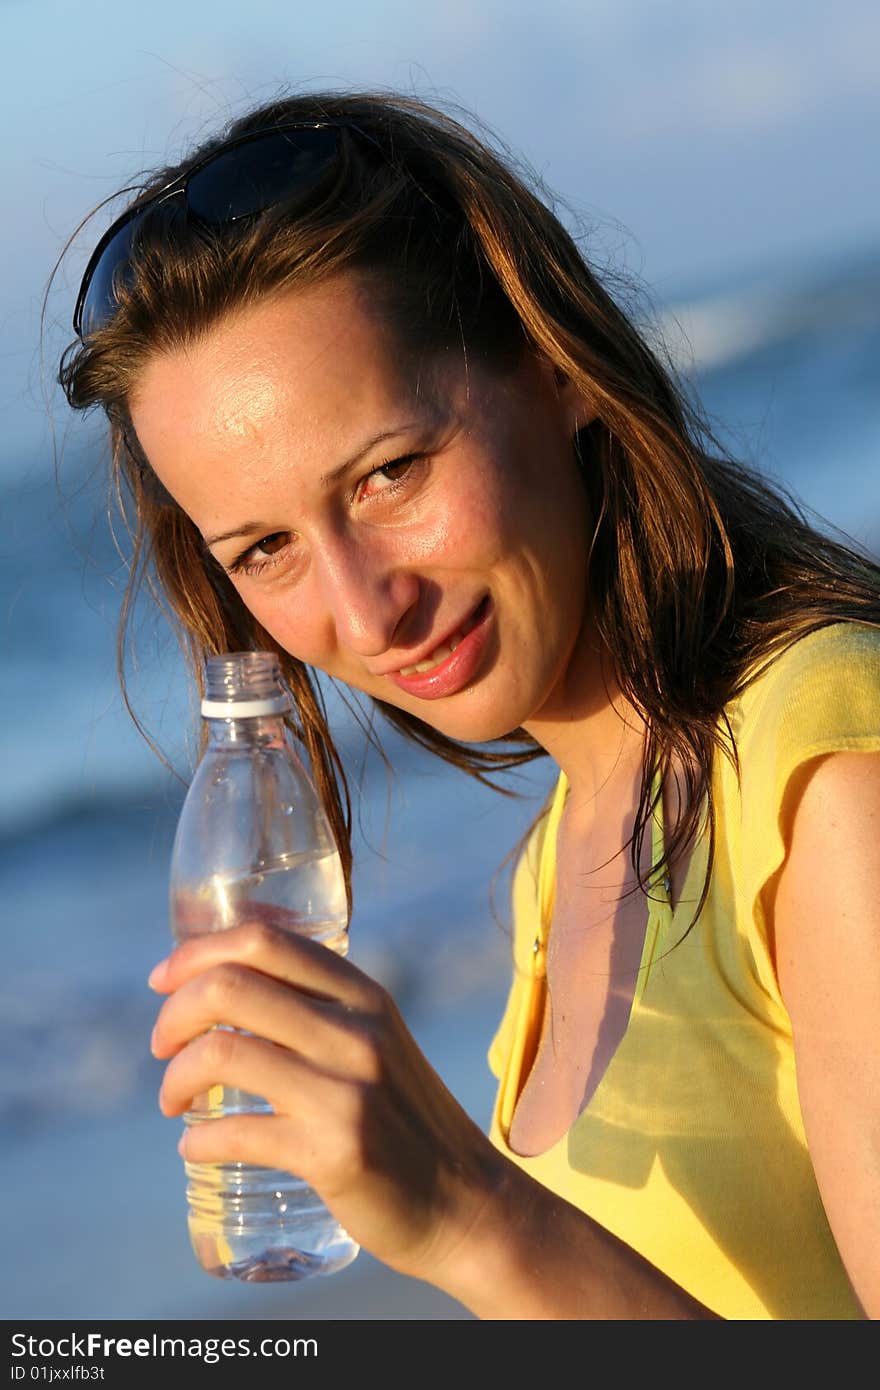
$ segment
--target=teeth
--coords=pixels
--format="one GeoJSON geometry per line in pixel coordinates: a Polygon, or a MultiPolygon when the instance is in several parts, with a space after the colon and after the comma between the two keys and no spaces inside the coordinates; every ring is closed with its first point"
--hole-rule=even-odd
{"type": "Polygon", "coordinates": [[[438,647],[432,652],[431,657],[415,665],[399,668],[399,674],[405,676],[428,671],[440,664],[453,653],[475,625],[475,619],[469,619],[463,626],[461,630],[452,637],[448,643],[438,647]]]}
{"type": "MultiPolygon", "coordinates": [[[[400,669],[400,674],[405,675],[416,673],[422,673],[432,669],[452,654],[455,648],[451,643],[437,648],[430,658],[413,666],[405,667],[400,669]]],[[[456,647],[461,639],[455,642],[456,647]]]]}
{"type": "Polygon", "coordinates": [[[457,648],[466,633],[462,632],[454,637],[449,644],[445,644],[435,649],[430,658],[416,665],[400,668],[399,674],[406,676],[416,673],[423,673],[434,668],[447,658],[457,648]]]}

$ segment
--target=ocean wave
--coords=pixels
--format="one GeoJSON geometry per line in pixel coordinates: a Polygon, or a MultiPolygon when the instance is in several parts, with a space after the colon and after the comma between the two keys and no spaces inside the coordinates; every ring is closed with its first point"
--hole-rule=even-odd
{"type": "Polygon", "coordinates": [[[156,1000],[128,989],[87,995],[81,980],[73,984],[42,971],[6,978],[0,988],[0,1122],[8,1140],[22,1137],[48,1126],[64,1128],[75,1120],[114,1111],[148,1085],[157,1087],[160,1069],[150,1055],[147,1044],[156,1010],[156,1000]]]}
{"type": "Polygon", "coordinates": [[[798,272],[778,270],[772,278],[764,276],[730,289],[675,301],[659,311],[658,326],[662,340],[679,371],[694,370],[704,376],[730,368],[768,349],[813,337],[824,338],[869,325],[880,325],[880,257],[875,253],[832,268],[798,272]]]}

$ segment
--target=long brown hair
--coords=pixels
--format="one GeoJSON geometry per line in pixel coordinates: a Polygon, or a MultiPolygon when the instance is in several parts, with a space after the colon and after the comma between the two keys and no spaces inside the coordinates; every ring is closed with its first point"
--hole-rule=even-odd
{"type": "MultiPolygon", "coordinates": [[[[161,488],[130,427],[127,402],[147,358],[191,341],[236,306],[349,271],[374,279],[384,313],[414,351],[464,350],[501,371],[526,348],[539,352],[583,392],[597,417],[575,440],[595,523],[590,563],[591,602],[619,688],[646,722],[645,769],[630,851],[636,875],[653,808],[652,772],[681,768],[680,811],[666,842],[666,863],[702,828],[715,845],[710,773],[715,755],[737,756],[723,710],[777,651],[818,627],[844,619],[880,625],[880,571],[870,558],[816,530],[783,495],[725,454],[684,387],[593,272],[573,237],[511,159],[459,118],[407,95],[347,92],[285,97],[249,113],[176,167],[159,170],[130,192],[140,201],[231,138],[286,121],[326,119],[349,123],[338,164],[304,201],[276,206],[241,226],[208,228],[188,218],[176,199],[146,213],[115,317],[64,354],[59,379],[73,408],[103,407],[109,417],[115,485],[133,533],[133,553],[120,627],[120,654],[135,594],[144,576],[155,585],[178,629],[198,683],[207,654],[276,644],[254,621],[189,519],[161,488]]],[[[333,740],[319,685],[304,664],[278,651],[296,703],[296,733],[303,740],[343,858],[351,895],[351,804],[344,766],[333,740]]],[[[481,780],[545,754],[523,730],[513,730],[495,747],[453,741],[404,711],[376,701],[383,716],[406,737],[481,780]]]]}

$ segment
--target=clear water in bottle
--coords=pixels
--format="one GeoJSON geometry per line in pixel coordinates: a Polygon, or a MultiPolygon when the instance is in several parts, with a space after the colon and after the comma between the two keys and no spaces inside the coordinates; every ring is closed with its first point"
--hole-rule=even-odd
{"type": "MultiPolygon", "coordinates": [[[[271,653],[227,653],[207,660],[204,713],[208,742],[182,809],[172,854],[171,881],[172,931],[177,941],[259,919],[320,942],[342,955],[348,948],[347,902],[341,862],[320,802],[283,726],[283,714],[290,701],[279,681],[277,660],[271,653]]],[[[239,1163],[185,1164],[190,1238],[198,1261],[209,1274],[253,1282],[301,1279],[336,1272],[351,1263],[360,1249],[309,1186],[287,1172],[239,1163]]],[[[189,1127],[224,1115],[272,1113],[265,1099],[219,1084],[197,1099],[183,1119],[189,1127]]]]}

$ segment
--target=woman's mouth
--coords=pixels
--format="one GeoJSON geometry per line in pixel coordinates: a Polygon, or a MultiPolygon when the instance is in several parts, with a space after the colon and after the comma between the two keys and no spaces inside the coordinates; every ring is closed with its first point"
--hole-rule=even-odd
{"type": "Polygon", "coordinates": [[[490,598],[486,594],[458,631],[416,665],[404,667],[388,676],[400,689],[422,698],[433,699],[455,693],[469,683],[476,672],[485,644],[491,622],[492,606],[490,598]]]}

